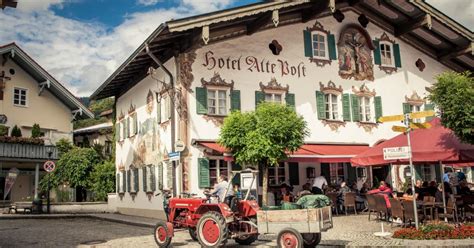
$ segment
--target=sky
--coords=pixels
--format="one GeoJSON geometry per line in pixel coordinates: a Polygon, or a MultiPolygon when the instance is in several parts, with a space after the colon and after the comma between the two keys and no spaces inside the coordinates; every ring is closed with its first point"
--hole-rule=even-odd
{"type": "MultiPolygon", "coordinates": [[[[257,0],[18,0],[18,5],[16,9],[8,8],[0,12],[0,45],[15,42],[21,47],[44,68],[72,92],[78,96],[88,96],[103,83],[128,56],[162,23],[171,19],[176,19],[257,2],[257,0]]],[[[474,0],[426,0],[432,5],[465,26],[472,30],[474,26],[474,0]]]]}

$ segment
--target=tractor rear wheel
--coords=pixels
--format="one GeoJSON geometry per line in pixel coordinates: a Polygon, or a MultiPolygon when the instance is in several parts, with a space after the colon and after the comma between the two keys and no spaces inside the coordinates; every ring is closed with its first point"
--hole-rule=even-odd
{"type": "Polygon", "coordinates": [[[194,228],[190,227],[188,230],[191,237],[193,241],[198,241],[197,235],[196,232],[196,228],[194,228]]]}
{"type": "MultiPolygon", "coordinates": [[[[258,234],[251,234],[253,235],[248,235],[242,236],[235,238],[235,240],[238,244],[243,245],[250,245],[258,239],[258,234]]],[[[245,231],[248,232],[253,231],[254,228],[255,230],[255,227],[250,225],[251,224],[246,224],[250,227],[246,230],[242,230],[245,232],[245,231]]],[[[249,221],[250,221],[256,225],[257,223],[257,219],[255,218],[250,218],[249,221]]],[[[241,224],[243,224],[242,222],[241,224]]]]}
{"type": "Polygon", "coordinates": [[[279,232],[277,239],[277,244],[279,248],[302,248],[304,242],[302,236],[299,232],[292,228],[285,228],[279,232]]]}
{"type": "Polygon", "coordinates": [[[228,235],[228,230],[225,219],[221,214],[215,211],[209,211],[201,216],[198,222],[196,229],[197,237],[202,247],[220,247],[224,246],[227,241],[228,235]]]}
{"type": "Polygon", "coordinates": [[[321,239],[321,233],[303,233],[302,235],[304,242],[304,248],[313,248],[315,247],[320,243],[321,239]]]}
{"type": "Polygon", "coordinates": [[[154,237],[155,241],[160,248],[168,248],[171,242],[171,235],[169,235],[170,230],[169,229],[166,222],[162,221],[159,221],[156,225],[154,229],[154,237]]]}

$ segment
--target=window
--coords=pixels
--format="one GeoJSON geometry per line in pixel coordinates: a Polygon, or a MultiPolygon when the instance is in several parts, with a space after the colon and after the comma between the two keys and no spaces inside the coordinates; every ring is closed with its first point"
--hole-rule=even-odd
{"type": "Polygon", "coordinates": [[[281,104],[283,99],[283,94],[279,93],[265,93],[265,100],[266,102],[277,103],[281,104]]]}
{"type": "Polygon", "coordinates": [[[21,106],[26,107],[27,105],[27,89],[17,88],[15,86],[14,91],[13,104],[17,106],[21,106]]]}
{"type": "MultiPolygon", "coordinates": [[[[411,113],[418,112],[422,111],[421,110],[421,105],[410,105],[411,113]]],[[[415,123],[421,123],[423,122],[422,119],[413,119],[412,121],[415,123]]]]}
{"type": "Polygon", "coordinates": [[[327,35],[321,32],[315,31],[317,32],[312,32],[312,41],[313,55],[314,57],[328,59],[327,36],[327,35]]]}
{"type": "Polygon", "coordinates": [[[280,185],[285,182],[286,177],[285,166],[283,163],[280,163],[278,167],[269,167],[268,170],[268,180],[269,180],[268,184],[271,185],[280,185]]]}
{"type": "Polygon", "coordinates": [[[208,102],[208,114],[211,115],[227,115],[228,109],[228,99],[227,101],[228,95],[227,90],[209,89],[207,90],[208,102]]]}
{"type": "Polygon", "coordinates": [[[363,97],[359,97],[360,107],[359,111],[360,115],[360,121],[363,122],[372,122],[371,107],[372,106],[370,97],[362,96],[363,97]]]}
{"type": "Polygon", "coordinates": [[[228,176],[228,171],[227,162],[223,160],[215,159],[209,159],[209,173],[210,185],[212,186],[216,184],[220,175],[223,175],[228,176]]]}
{"type": "Polygon", "coordinates": [[[110,156],[112,153],[112,142],[110,141],[105,141],[104,147],[104,151],[105,155],[110,156]]]}
{"type": "Polygon", "coordinates": [[[161,101],[159,105],[160,109],[161,107],[160,112],[161,116],[160,117],[161,123],[168,121],[171,117],[171,99],[168,94],[164,94],[166,95],[162,95],[161,101]]]}
{"type": "Polygon", "coordinates": [[[432,178],[431,165],[422,165],[422,176],[421,174],[423,181],[428,181],[428,182],[432,180],[432,178]]]}
{"type": "Polygon", "coordinates": [[[126,184],[126,176],[124,171],[123,171],[118,175],[120,175],[118,189],[119,193],[123,193],[125,192],[126,184]]]}
{"type": "Polygon", "coordinates": [[[329,165],[330,171],[330,182],[327,182],[332,185],[339,184],[343,181],[344,181],[344,164],[342,163],[332,163],[329,165]]]}
{"type": "Polygon", "coordinates": [[[393,60],[392,56],[393,56],[391,45],[387,43],[381,43],[380,46],[381,60],[381,64],[385,66],[393,66],[393,60]]]}
{"type": "Polygon", "coordinates": [[[338,120],[339,119],[338,104],[338,96],[334,94],[326,94],[324,95],[325,99],[325,115],[326,119],[334,120],[338,120]]]}
{"type": "Polygon", "coordinates": [[[137,113],[133,113],[129,118],[129,131],[129,137],[131,137],[135,136],[138,132],[138,128],[137,113]]]}

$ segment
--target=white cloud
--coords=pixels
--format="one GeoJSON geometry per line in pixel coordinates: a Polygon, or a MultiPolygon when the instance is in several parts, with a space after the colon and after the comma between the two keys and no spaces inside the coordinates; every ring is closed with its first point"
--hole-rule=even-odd
{"type": "Polygon", "coordinates": [[[148,6],[154,5],[160,1],[161,0],[137,0],[137,4],[141,5],[148,6]]]}
{"type": "Polygon", "coordinates": [[[181,0],[182,4],[185,6],[195,10],[200,13],[204,13],[219,10],[231,5],[236,0],[181,0]]]}
{"type": "Polygon", "coordinates": [[[51,6],[56,5],[61,6],[61,4],[66,1],[64,0],[22,0],[18,1],[17,9],[23,11],[28,11],[26,12],[35,11],[48,10],[51,6]]]}

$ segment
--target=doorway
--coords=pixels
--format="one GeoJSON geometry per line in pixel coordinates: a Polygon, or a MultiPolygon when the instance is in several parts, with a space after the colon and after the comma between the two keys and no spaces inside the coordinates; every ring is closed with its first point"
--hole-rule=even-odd
{"type": "Polygon", "coordinates": [[[374,187],[378,187],[380,183],[380,181],[386,181],[386,182],[391,184],[390,175],[390,170],[391,166],[382,166],[378,167],[373,167],[372,170],[373,185],[374,187]]]}

